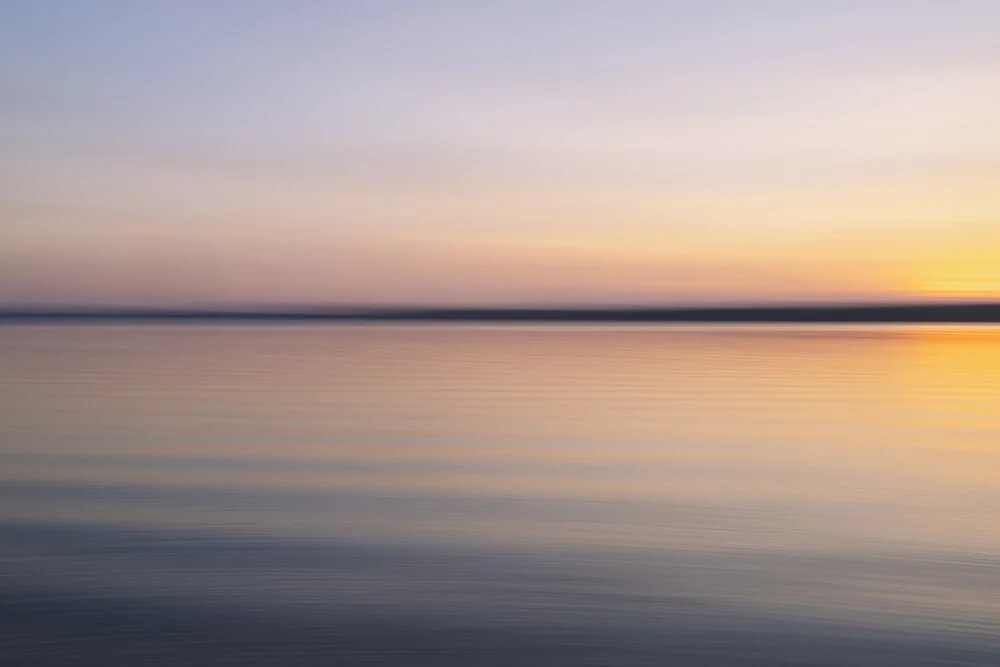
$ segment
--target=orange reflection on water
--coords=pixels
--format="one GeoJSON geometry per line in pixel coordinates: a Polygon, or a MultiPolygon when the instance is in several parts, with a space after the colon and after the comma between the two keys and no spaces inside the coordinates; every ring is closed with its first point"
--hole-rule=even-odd
{"type": "MultiPolygon", "coordinates": [[[[1000,402],[993,386],[1000,366],[1000,330],[987,327],[559,327],[284,326],[280,327],[94,327],[40,328],[17,342],[5,329],[10,356],[6,381],[20,387],[16,397],[3,398],[8,425],[25,438],[9,438],[3,448],[12,456],[0,476],[18,482],[171,490],[226,489],[248,493],[288,492],[365,494],[388,497],[517,498],[540,504],[558,499],[604,504],[636,502],[656,507],[717,507],[784,516],[795,540],[852,543],[861,540],[994,545],[985,509],[996,504],[1000,402]]],[[[727,540],[758,541],[737,522],[727,540]]],[[[470,533],[485,534],[496,528],[465,526],[470,533]]],[[[552,534],[566,534],[568,526],[548,526],[552,534]]]]}

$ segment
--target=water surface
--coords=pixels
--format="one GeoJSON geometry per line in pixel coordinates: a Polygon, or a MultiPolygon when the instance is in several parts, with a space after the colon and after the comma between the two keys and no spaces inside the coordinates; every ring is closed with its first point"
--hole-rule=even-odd
{"type": "Polygon", "coordinates": [[[1000,327],[784,326],[152,325],[0,326],[0,623],[0,662],[13,665],[595,665],[904,667],[1000,664],[1000,485],[1000,327]]]}

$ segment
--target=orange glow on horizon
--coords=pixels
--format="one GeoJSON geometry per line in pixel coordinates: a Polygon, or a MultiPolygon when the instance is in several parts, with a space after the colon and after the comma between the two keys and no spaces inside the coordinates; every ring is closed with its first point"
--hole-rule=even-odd
{"type": "Polygon", "coordinates": [[[910,275],[911,292],[923,297],[939,299],[974,300],[1000,300],[1000,256],[994,249],[1000,246],[1000,236],[991,230],[978,230],[974,234],[968,232],[948,238],[940,234],[934,243],[928,243],[922,251],[923,256],[910,275]]]}
{"type": "Polygon", "coordinates": [[[1000,299],[1000,282],[973,282],[955,281],[939,283],[926,288],[922,293],[933,297],[950,298],[1000,299]]]}
{"type": "Polygon", "coordinates": [[[979,260],[972,262],[949,262],[941,266],[936,272],[940,276],[928,277],[921,281],[915,281],[920,285],[915,291],[921,295],[934,298],[957,299],[1000,299],[1000,263],[979,260]]]}

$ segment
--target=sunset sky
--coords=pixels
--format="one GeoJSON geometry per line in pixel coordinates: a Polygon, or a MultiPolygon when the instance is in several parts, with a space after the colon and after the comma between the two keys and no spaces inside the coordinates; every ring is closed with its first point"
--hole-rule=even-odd
{"type": "Polygon", "coordinates": [[[8,304],[597,304],[910,299],[1000,296],[1000,1],[981,0],[0,0],[0,302],[8,304]]]}

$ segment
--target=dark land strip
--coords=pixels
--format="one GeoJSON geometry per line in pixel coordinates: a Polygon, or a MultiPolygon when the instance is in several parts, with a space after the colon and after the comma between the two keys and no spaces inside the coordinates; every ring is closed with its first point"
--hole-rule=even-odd
{"type": "Polygon", "coordinates": [[[257,321],[262,322],[331,321],[494,322],[623,322],[784,323],[1000,323],[1000,303],[957,304],[845,304],[702,307],[613,307],[589,308],[519,307],[371,308],[307,308],[292,310],[268,309],[193,309],[87,308],[0,308],[0,323],[132,321],[257,321]]]}

